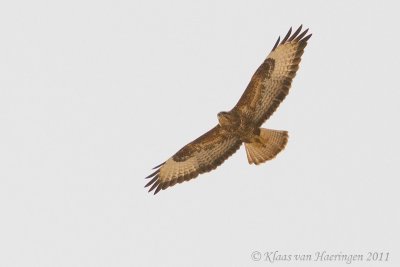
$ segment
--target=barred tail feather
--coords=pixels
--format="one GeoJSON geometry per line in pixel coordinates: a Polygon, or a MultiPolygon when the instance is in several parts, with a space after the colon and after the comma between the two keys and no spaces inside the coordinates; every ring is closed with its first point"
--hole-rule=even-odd
{"type": "Polygon", "coordinates": [[[276,155],[284,149],[287,143],[288,139],[288,131],[281,131],[268,129],[260,128],[260,142],[245,143],[245,147],[248,160],[249,164],[253,164],[253,163],[257,165],[265,162],[265,161],[273,159],[276,155]]]}

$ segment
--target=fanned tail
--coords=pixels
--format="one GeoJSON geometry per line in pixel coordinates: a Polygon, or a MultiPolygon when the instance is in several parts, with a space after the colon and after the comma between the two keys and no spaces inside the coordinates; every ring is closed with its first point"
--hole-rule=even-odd
{"type": "Polygon", "coordinates": [[[246,152],[249,164],[253,164],[253,163],[257,165],[265,162],[265,161],[273,159],[276,155],[284,149],[287,143],[288,139],[288,131],[281,131],[268,129],[260,128],[260,137],[259,141],[250,143],[245,143],[246,152]]]}

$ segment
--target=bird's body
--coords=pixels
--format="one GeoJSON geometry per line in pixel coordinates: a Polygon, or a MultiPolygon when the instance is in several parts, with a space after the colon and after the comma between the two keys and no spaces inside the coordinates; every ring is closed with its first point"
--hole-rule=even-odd
{"type": "Polygon", "coordinates": [[[284,149],[288,139],[288,132],[261,128],[259,127],[271,116],[288,93],[292,80],[295,76],[298,69],[304,49],[311,34],[306,36],[307,30],[301,32],[301,27],[291,36],[291,28],[281,43],[279,38],[271,52],[255,73],[238,103],[228,112],[218,112],[218,125],[181,149],[165,162],[155,167],[156,171],[145,178],[152,178],[145,186],[151,186],[150,191],[155,189],[155,193],[181,182],[190,180],[202,173],[210,171],[220,165],[230,156],[238,150],[243,142],[245,146],[248,160],[250,164],[259,164],[271,159],[284,149]]]}
{"type": "Polygon", "coordinates": [[[220,112],[218,115],[219,125],[221,129],[224,134],[233,136],[239,139],[243,142],[251,142],[251,140],[255,138],[257,127],[254,127],[254,125],[247,123],[246,120],[241,120],[242,117],[237,110],[234,109],[229,112],[220,112]]]}

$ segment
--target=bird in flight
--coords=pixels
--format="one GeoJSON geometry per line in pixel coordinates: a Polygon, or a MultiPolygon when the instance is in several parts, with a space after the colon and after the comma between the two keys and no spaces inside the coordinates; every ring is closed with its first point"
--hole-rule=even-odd
{"type": "Polygon", "coordinates": [[[185,146],[163,163],[153,168],[155,171],[145,178],[150,180],[144,187],[150,187],[149,192],[155,190],[153,194],[179,183],[190,180],[201,174],[215,169],[239,149],[242,143],[244,143],[249,164],[260,164],[272,159],[285,148],[288,138],[288,132],[284,131],[260,128],[263,123],[273,114],[288,93],[299,66],[303,52],[312,34],[307,35],[308,29],[302,31],[302,25],[292,35],[292,27],[281,42],[279,37],[270,53],[254,74],[243,94],[236,105],[230,111],[218,113],[218,125],[195,140],[185,146]]]}

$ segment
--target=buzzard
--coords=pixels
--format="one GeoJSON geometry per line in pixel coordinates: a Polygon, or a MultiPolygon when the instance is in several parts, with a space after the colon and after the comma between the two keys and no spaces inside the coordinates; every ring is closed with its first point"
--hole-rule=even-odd
{"type": "Polygon", "coordinates": [[[285,148],[288,138],[288,131],[283,131],[261,128],[261,126],[274,112],[287,95],[291,86],[292,81],[296,74],[303,53],[311,34],[307,35],[308,29],[302,32],[301,25],[292,35],[292,27],[281,42],[279,37],[269,55],[256,71],[246,89],[236,105],[230,111],[218,113],[218,125],[181,149],[166,161],[155,167],[155,171],[145,178],[151,179],[144,187],[150,187],[149,192],[155,189],[154,194],[183,181],[188,181],[203,173],[208,172],[216,168],[239,149],[242,143],[244,143],[249,164],[260,164],[272,159],[285,148]]]}

